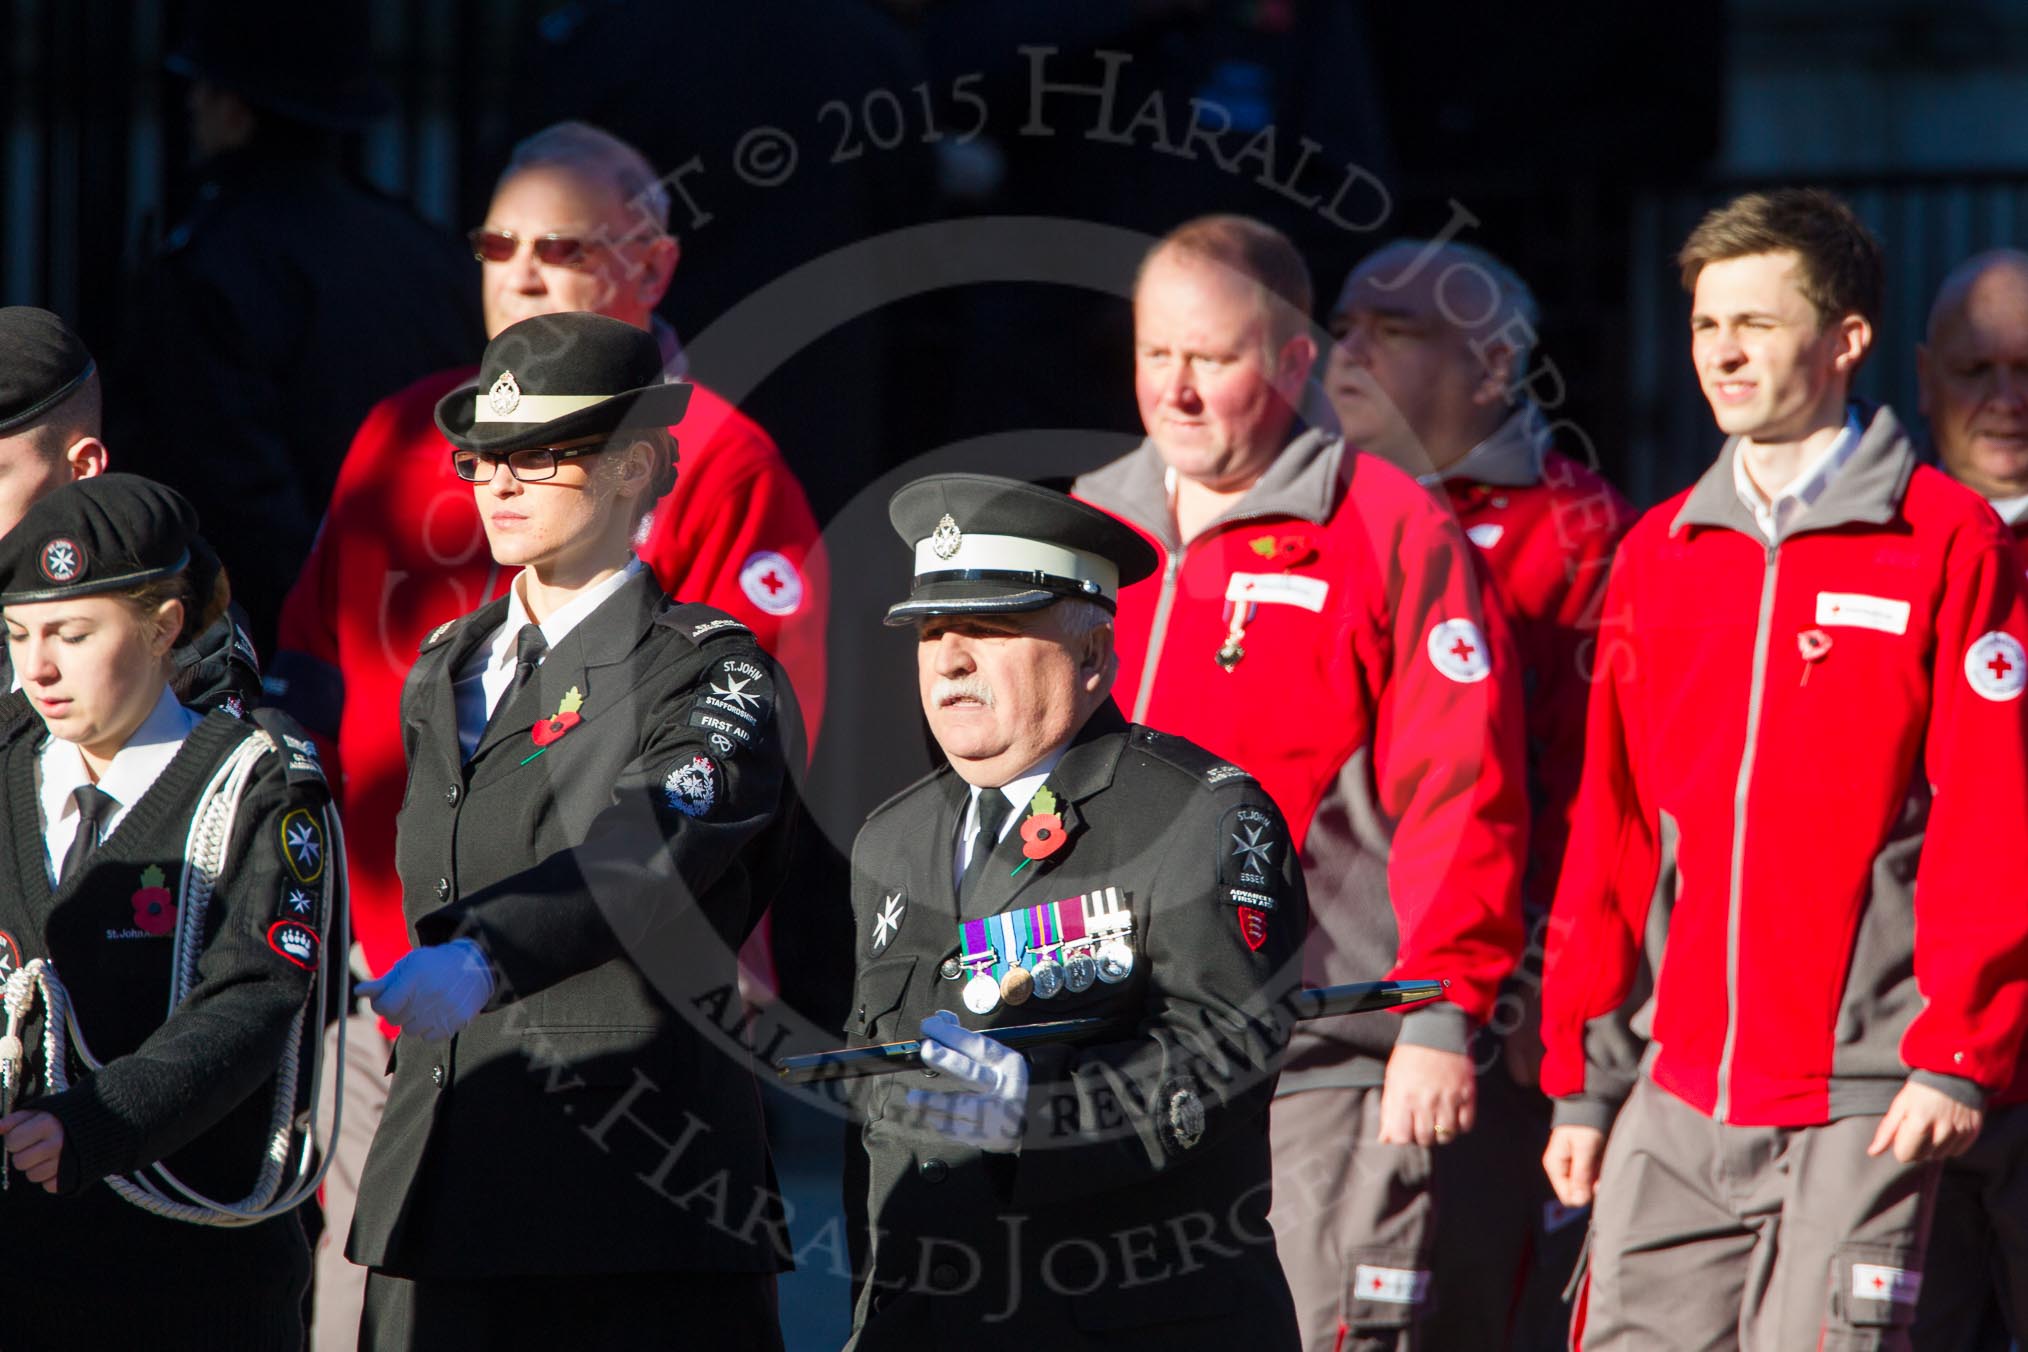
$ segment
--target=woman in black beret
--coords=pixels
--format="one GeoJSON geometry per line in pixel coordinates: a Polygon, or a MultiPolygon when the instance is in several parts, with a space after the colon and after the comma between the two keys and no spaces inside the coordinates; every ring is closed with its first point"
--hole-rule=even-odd
{"type": "Polygon", "coordinates": [[[0,544],[0,611],[20,692],[0,702],[0,780],[8,799],[0,830],[0,974],[7,976],[0,1053],[0,1135],[7,1157],[0,1211],[0,1344],[9,1349],[299,1347],[309,1251],[292,1205],[308,1193],[294,1122],[315,1082],[311,1049],[319,1040],[310,998],[339,877],[325,785],[308,739],[277,714],[201,713],[179,704],[170,684],[180,650],[224,613],[229,587],[177,493],[138,476],[111,474],[70,483],[37,502],[0,544]]]}

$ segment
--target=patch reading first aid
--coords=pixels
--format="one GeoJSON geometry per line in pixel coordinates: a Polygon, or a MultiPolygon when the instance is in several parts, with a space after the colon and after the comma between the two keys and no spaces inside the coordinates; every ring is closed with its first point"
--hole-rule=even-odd
{"type": "Polygon", "coordinates": [[[1453,619],[1436,624],[1430,631],[1426,643],[1429,658],[1440,674],[1457,683],[1471,684],[1486,679],[1492,671],[1485,641],[1478,627],[1471,620],[1453,619]]]}
{"type": "Polygon", "coordinates": [[[1329,582],[1318,578],[1285,573],[1268,574],[1236,572],[1230,576],[1225,599],[1232,602],[1252,604],[1284,604],[1297,606],[1321,614],[1329,591],[1329,582]]]}
{"type": "Polygon", "coordinates": [[[1982,635],[1969,646],[1964,659],[1964,673],[1974,692],[1991,701],[2004,702],[2018,698],[2028,680],[2028,654],[2021,643],[2011,635],[2000,631],[1992,631],[1982,635]]]}
{"type": "Polygon", "coordinates": [[[1912,605],[1906,601],[1853,593],[1819,592],[1816,601],[1815,623],[1820,626],[1843,626],[1869,629],[1888,634],[1901,635],[1906,633],[1912,605]]]}

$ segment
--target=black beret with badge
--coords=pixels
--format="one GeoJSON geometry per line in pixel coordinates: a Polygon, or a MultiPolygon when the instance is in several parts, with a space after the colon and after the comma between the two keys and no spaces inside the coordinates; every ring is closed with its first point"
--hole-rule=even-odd
{"type": "Polygon", "coordinates": [[[67,400],[92,374],[96,367],[91,353],[58,315],[32,306],[0,307],[0,437],[36,422],[67,400]]]}
{"type": "Polygon", "coordinates": [[[889,501],[889,521],[914,552],[914,578],[909,597],[889,608],[885,623],[898,626],[934,615],[1035,611],[1063,599],[1084,599],[1115,611],[1119,588],[1150,576],[1159,565],[1155,550],[1134,530],[1107,514],[1052,489],[998,476],[957,473],[925,477],[903,486],[889,501]]]}
{"type": "Polygon", "coordinates": [[[178,573],[192,565],[194,551],[201,550],[196,514],[185,498],[171,488],[138,475],[113,473],[72,481],[36,501],[0,543],[0,606],[34,603],[123,590],[178,573]]]}
{"type": "Polygon", "coordinates": [[[689,383],[664,383],[661,350],[653,335],[624,322],[590,312],[570,312],[531,317],[502,330],[486,347],[477,381],[453,391],[437,403],[436,424],[456,449],[498,454],[642,428],[666,428],[681,420],[691,394],[689,383]]]}

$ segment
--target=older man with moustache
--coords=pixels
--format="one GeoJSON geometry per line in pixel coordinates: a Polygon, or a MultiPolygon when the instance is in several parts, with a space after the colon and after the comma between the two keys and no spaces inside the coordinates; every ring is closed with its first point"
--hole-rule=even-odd
{"type": "MultiPolygon", "coordinates": [[[[1940,465],[1959,482],[1985,496],[2008,525],[2024,568],[2028,568],[2028,253],[2001,248],[1966,259],[1944,279],[1929,315],[1927,341],[1916,350],[1920,403],[1940,465]]],[[[1947,1163],[1940,1182],[1913,1335],[1917,1348],[1951,1352],[1975,1348],[2001,1349],[2028,1334],[2028,1056],[2017,1062],[2011,1085],[1991,1098],[1983,1128],[1968,1152],[1947,1163]]]]}
{"type": "Polygon", "coordinates": [[[1404,975],[1449,979],[1449,999],[1405,1016],[1307,1023],[1293,1035],[1273,1114],[1277,1238],[1307,1349],[1377,1352],[1411,1346],[1431,1303],[1432,1151],[1473,1128],[1477,1095],[1469,1044],[1518,958],[1522,934],[1518,888],[1524,848],[1520,682],[1505,624],[1483,608],[1469,548],[1448,511],[1404,472],[1347,444],[1310,382],[1309,272],[1285,236],[1252,219],[1217,215],[1185,223],[1148,252],[1134,290],[1136,391],[1148,439],[1127,457],[1077,480],[1074,492],[1134,527],[1164,561],[1156,577],[1122,589],[1118,622],[1122,697],[1135,719],[1186,736],[1253,773],[1287,814],[1313,901],[1305,974],[1313,986],[1404,975]]]}
{"type": "MultiPolygon", "coordinates": [[[[437,401],[475,373],[468,366],[434,375],[379,403],[362,424],[344,463],[318,540],[284,607],[270,685],[274,699],[321,739],[348,825],[355,929],[367,970],[384,974],[408,949],[394,850],[394,824],[406,777],[395,728],[403,683],[424,634],[505,591],[515,575],[490,555],[469,487],[457,480],[432,415],[437,401]]],[[[679,263],[679,242],[667,233],[668,197],[647,161],[626,143],[582,123],[563,123],[532,136],[516,148],[471,243],[482,262],[482,298],[489,337],[530,316],[595,311],[656,334],[667,380],[684,376],[688,367],[676,335],[653,314],[679,263]]],[[[824,687],[823,631],[827,584],[816,526],[801,487],[766,433],[723,399],[693,382],[676,482],[635,535],[636,553],[671,595],[716,606],[742,621],[791,673],[814,741],[824,687]]],[[[344,1234],[358,1168],[383,1102],[384,1026],[355,1017],[348,1043],[345,1124],[325,1193],[332,1234],[344,1234]]],[[[357,1323],[363,1277],[329,1242],[319,1251],[317,1348],[347,1348],[357,1323]]]]}
{"type": "Polygon", "coordinates": [[[1123,524],[1062,494],[1004,478],[951,473],[915,481],[893,496],[889,517],[915,555],[914,586],[887,621],[915,627],[923,711],[948,763],[875,811],[853,846],[856,979],[849,1033],[855,1044],[921,1036],[931,1077],[887,1077],[859,1099],[869,1168],[869,1262],[855,1312],[851,1352],[961,1346],[981,1352],[1273,1349],[1296,1347],[1296,1322],[1270,1226],[1269,1106],[1289,1020],[1279,1011],[1300,981],[1307,894],[1286,824],[1255,778],[1182,738],[1127,724],[1112,702],[1117,591],[1154,569],[1154,552],[1123,524]],[[1017,1051],[989,1035],[1012,1024],[1093,1019],[1076,1039],[1017,1051]]]}

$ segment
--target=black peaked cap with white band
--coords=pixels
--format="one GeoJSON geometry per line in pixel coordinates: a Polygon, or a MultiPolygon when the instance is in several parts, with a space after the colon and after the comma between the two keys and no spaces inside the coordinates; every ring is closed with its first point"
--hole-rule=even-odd
{"type": "Polygon", "coordinates": [[[198,540],[198,518],[187,500],[172,488],[137,475],[113,473],[72,481],[35,502],[0,543],[0,606],[34,603],[123,590],[181,572],[193,562],[193,546],[210,558],[198,540]]]}
{"type": "Polygon", "coordinates": [[[436,404],[435,423],[454,447],[497,454],[641,428],[667,428],[681,420],[692,392],[688,383],[664,383],[660,346],[649,332],[589,311],[535,316],[504,329],[486,346],[477,382],[452,391],[436,404]]]}
{"type": "Polygon", "coordinates": [[[1151,575],[1159,564],[1154,548],[1129,527],[1105,513],[1054,490],[1002,477],[962,473],[930,476],[903,486],[889,501],[889,520],[914,554],[914,580],[908,598],[887,610],[886,624],[899,626],[930,616],[1033,611],[1065,599],[1086,599],[1114,611],[1119,588],[1151,575]]]}
{"type": "Polygon", "coordinates": [[[37,421],[63,403],[95,370],[93,355],[60,317],[46,310],[26,306],[0,307],[0,436],[37,421]]]}

